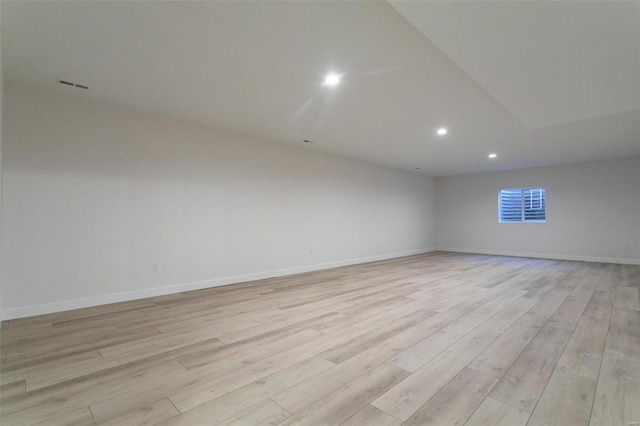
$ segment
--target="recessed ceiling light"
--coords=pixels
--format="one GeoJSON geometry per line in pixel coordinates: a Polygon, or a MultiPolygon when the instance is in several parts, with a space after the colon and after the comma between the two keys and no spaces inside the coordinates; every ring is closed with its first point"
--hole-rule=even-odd
{"type": "Polygon", "coordinates": [[[493,159],[497,157],[497,154],[493,153],[492,153],[488,155],[488,158],[493,159]]]}
{"type": "Polygon", "coordinates": [[[335,73],[330,73],[325,77],[324,81],[324,85],[329,86],[336,86],[340,83],[341,77],[341,76],[335,73]]]}
{"type": "Polygon", "coordinates": [[[447,129],[445,128],[440,128],[437,130],[437,134],[441,136],[447,134],[447,129]]]}

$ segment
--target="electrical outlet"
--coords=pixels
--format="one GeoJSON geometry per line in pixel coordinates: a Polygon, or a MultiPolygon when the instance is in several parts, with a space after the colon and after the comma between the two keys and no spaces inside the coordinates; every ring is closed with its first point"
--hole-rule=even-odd
{"type": "Polygon", "coordinates": [[[157,263],[153,263],[152,266],[152,271],[157,272],[159,270],[158,265],[157,263]]]}

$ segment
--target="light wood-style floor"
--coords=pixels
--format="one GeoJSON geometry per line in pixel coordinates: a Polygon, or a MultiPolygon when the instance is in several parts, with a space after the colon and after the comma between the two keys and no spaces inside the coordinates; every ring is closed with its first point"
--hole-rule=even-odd
{"type": "Polygon", "coordinates": [[[632,425],[640,419],[640,266],[441,253],[428,254],[154,298],[6,322],[2,329],[1,368],[1,424],[133,424],[352,425],[588,425],[632,425]]]}

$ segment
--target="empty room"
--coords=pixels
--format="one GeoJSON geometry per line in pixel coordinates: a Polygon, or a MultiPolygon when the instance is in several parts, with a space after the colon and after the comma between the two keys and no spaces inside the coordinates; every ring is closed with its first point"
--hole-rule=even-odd
{"type": "Polygon", "coordinates": [[[492,425],[640,425],[640,1],[503,1],[0,1],[1,93],[0,425],[315,425],[319,426],[492,425]]]}

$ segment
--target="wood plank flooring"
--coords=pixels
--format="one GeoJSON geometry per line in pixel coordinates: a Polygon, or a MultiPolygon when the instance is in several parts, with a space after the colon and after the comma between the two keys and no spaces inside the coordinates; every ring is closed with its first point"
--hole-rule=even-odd
{"type": "Polygon", "coordinates": [[[162,424],[167,425],[509,425],[631,425],[640,423],[640,266],[458,254],[440,252],[47,315],[4,322],[0,351],[0,420],[2,425],[162,424]]]}

